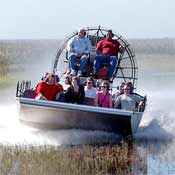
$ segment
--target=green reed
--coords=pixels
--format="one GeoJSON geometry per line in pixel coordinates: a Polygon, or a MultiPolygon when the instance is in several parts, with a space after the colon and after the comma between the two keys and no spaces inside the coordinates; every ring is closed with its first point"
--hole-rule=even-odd
{"type": "Polygon", "coordinates": [[[118,174],[122,175],[127,174],[138,174],[146,172],[146,166],[145,161],[140,158],[134,147],[130,147],[126,144],[122,144],[120,145],[96,146],[89,145],[71,146],[64,147],[44,146],[0,146],[0,174],[4,174],[35,175],[64,175],[87,175],[118,174]]]}
{"type": "Polygon", "coordinates": [[[0,75],[1,77],[7,75],[9,71],[9,63],[10,65],[9,60],[8,48],[4,47],[1,46],[0,49],[0,75]]]}

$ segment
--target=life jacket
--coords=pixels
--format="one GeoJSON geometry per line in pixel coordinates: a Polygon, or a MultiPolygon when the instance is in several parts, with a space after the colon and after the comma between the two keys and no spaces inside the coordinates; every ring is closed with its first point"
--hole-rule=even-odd
{"type": "Polygon", "coordinates": [[[105,67],[102,67],[99,69],[98,78],[106,79],[107,78],[108,68],[104,66],[105,67]]]}

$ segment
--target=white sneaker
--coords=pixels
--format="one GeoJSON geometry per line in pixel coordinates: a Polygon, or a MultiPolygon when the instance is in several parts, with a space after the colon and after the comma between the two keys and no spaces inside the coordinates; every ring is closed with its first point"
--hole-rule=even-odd
{"type": "Polygon", "coordinates": [[[75,70],[71,70],[71,73],[69,73],[73,76],[76,76],[76,71],[75,70]]]}
{"type": "Polygon", "coordinates": [[[78,71],[77,77],[78,76],[82,76],[82,71],[78,71]]]}

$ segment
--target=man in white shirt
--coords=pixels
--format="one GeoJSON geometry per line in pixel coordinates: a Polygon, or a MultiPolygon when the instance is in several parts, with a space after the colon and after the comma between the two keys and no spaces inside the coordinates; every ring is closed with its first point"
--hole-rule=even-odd
{"type": "Polygon", "coordinates": [[[130,87],[129,85],[125,85],[124,88],[124,94],[118,96],[114,103],[114,108],[118,108],[121,103],[121,109],[125,110],[132,111],[136,110],[136,104],[139,104],[139,106],[143,105],[144,101],[143,103],[144,97],[134,94],[131,94],[130,91],[130,87]]]}
{"type": "Polygon", "coordinates": [[[76,75],[75,64],[78,57],[80,60],[80,64],[78,72],[78,76],[81,76],[84,68],[87,63],[88,57],[89,52],[90,54],[91,47],[91,43],[89,39],[90,38],[85,37],[86,33],[85,34],[85,29],[82,28],[78,30],[78,35],[77,35],[70,39],[67,45],[68,54],[68,58],[70,62],[70,66],[71,72],[72,75],[76,75]]]}

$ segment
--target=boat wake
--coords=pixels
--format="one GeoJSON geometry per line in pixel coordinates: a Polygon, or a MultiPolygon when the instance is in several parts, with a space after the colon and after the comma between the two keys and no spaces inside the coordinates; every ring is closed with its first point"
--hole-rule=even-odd
{"type": "Polygon", "coordinates": [[[67,145],[88,144],[96,144],[115,143],[119,140],[120,136],[117,135],[112,133],[109,133],[101,131],[89,131],[73,129],[71,130],[54,130],[38,129],[30,127],[21,123],[20,123],[16,104],[11,104],[13,105],[4,106],[0,106],[0,110],[3,115],[1,115],[0,122],[0,144],[7,145],[67,145]]]}
{"type": "MultiPolygon", "coordinates": [[[[90,131],[71,129],[73,130],[49,130],[39,129],[33,128],[23,124],[19,121],[18,111],[16,103],[8,105],[0,105],[1,116],[0,117],[0,144],[7,145],[65,145],[88,144],[95,144],[116,143],[121,138],[118,135],[101,131],[90,131]]],[[[148,100],[148,105],[143,117],[139,128],[134,138],[138,141],[171,141],[175,136],[174,132],[175,128],[174,124],[175,120],[175,106],[172,92],[166,92],[167,98],[165,100],[165,92],[160,92],[154,93],[149,93],[148,100]]]]}
{"type": "Polygon", "coordinates": [[[174,124],[175,120],[175,106],[173,96],[175,95],[174,92],[170,92],[164,91],[166,92],[160,91],[162,92],[150,93],[148,99],[149,99],[148,104],[149,105],[143,116],[140,126],[136,134],[136,138],[137,140],[154,141],[169,141],[173,140],[175,136],[174,132],[175,128],[174,124]]]}

